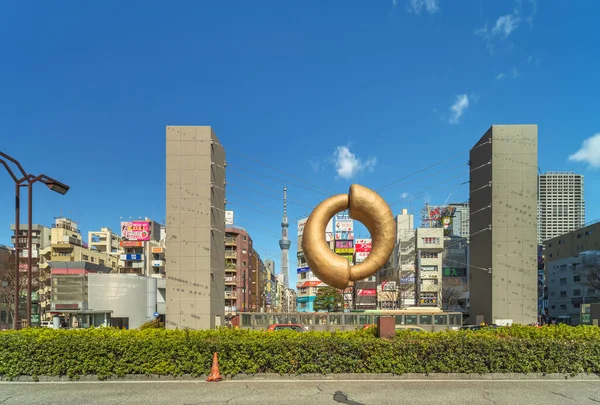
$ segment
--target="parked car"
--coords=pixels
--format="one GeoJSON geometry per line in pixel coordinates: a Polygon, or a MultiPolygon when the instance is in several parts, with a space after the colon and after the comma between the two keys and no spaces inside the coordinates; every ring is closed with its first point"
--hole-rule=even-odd
{"type": "Polygon", "coordinates": [[[291,330],[299,332],[304,332],[308,330],[300,324],[271,324],[267,330],[270,331],[287,330],[291,330]]]}

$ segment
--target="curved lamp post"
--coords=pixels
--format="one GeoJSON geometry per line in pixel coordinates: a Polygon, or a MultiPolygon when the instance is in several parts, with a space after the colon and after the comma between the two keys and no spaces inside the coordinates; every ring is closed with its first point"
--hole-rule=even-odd
{"type": "Polygon", "coordinates": [[[0,151],[0,156],[13,163],[18,167],[22,177],[17,177],[5,160],[0,159],[0,162],[5,168],[15,183],[15,279],[15,290],[14,294],[15,308],[15,312],[13,320],[13,329],[19,329],[20,289],[19,252],[21,249],[19,245],[20,221],[20,188],[27,186],[28,190],[28,230],[27,241],[28,259],[27,270],[28,274],[27,281],[27,324],[29,327],[31,322],[32,302],[31,298],[32,282],[32,187],[35,182],[43,182],[47,187],[56,192],[63,195],[69,190],[69,186],[43,174],[35,176],[26,173],[19,161],[0,151]]]}

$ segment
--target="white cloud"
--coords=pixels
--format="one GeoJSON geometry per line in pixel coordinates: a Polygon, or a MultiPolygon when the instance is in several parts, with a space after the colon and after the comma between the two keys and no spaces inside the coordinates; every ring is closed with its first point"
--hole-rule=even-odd
{"type": "Polygon", "coordinates": [[[321,168],[321,166],[320,162],[316,161],[311,161],[309,162],[311,166],[311,167],[314,172],[319,172],[321,168]]]}
{"type": "Polygon", "coordinates": [[[521,74],[519,70],[515,67],[512,70],[512,77],[515,78],[520,76],[521,74]]]}
{"type": "Polygon", "coordinates": [[[587,163],[590,168],[595,169],[600,168],[600,133],[596,133],[596,134],[585,140],[579,150],[575,153],[569,156],[569,160],[575,162],[583,162],[587,163]]]}
{"type": "Polygon", "coordinates": [[[533,61],[533,55],[529,55],[527,59],[527,62],[530,63],[533,61]]]}
{"type": "Polygon", "coordinates": [[[521,20],[517,13],[502,16],[497,19],[495,24],[492,30],[492,35],[498,35],[502,36],[506,39],[513,32],[517,29],[521,20]]]}
{"type": "Polygon", "coordinates": [[[424,9],[430,14],[434,14],[440,10],[439,5],[439,0],[410,0],[410,3],[408,9],[409,12],[412,12],[418,15],[424,9]]]}
{"type": "MultiPolygon", "coordinates": [[[[495,42],[507,40],[510,35],[519,27],[522,21],[521,12],[522,7],[521,0],[515,0],[516,6],[512,13],[498,17],[491,27],[491,29],[487,21],[480,29],[475,30],[474,34],[483,38],[490,53],[494,54],[494,48],[493,43],[495,42]]],[[[530,2],[533,6],[533,10],[529,17],[525,20],[531,24],[536,11],[535,1],[530,0],[530,2]]]]}
{"type": "Polygon", "coordinates": [[[354,177],[359,173],[366,170],[373,171],[377,161],[376,157],[369,157],[364,161],[351,152],[348,146],[338,146],[335,151],[333,156],[333,160],[335,168],[339,177],[346,179],[350,179],[354,177]]]}
{"type": "Polygon", "coordinates": [[[465,94],[460,94],[462,95],[457,95],[454,104],[450,107],[451,115],[449,121],[450,124],[455,124],[459,123],[460,118],[465,112],[469,105],[469,97],[465,94]]]}
{"type": "Polygon", "coordinates": [[[395,8],[397,7],[397,0],[392,0],[392,7],[395,8]]]}
{"type": "Polygon", "coordinates": [[[498,73],[500,74],[496,75],[496,80],[500,80],[504,78],[505,76],[505,74],[503,73],[498,73]]]}
{"type": "Polygon", "coordinates": [[[403,199],[407,199],[410,195],[409,193],[405,192],[404,191],[401,195],[402,200],[403,199]]]}

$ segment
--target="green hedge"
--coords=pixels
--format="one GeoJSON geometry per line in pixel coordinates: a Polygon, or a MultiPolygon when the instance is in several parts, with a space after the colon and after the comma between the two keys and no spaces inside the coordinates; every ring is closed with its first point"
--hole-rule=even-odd
{"type": "Polygon", "coordinates": [[[300,333],[289,331],[271,332],[223,329],[215,331],[176,331],[153,328],[127,331],[109,328],[74,330],[32,329],[0,333],[0,376],[10,379],[19,376],[66,375],[76,380],[80,375],[96,375],[101,379],[129,374],[153,374],[175,376],[190,374],[194,376],[207,375],[210,371],[213,352],[218,352],[220,370],[223,375],[266,373],[292,374],[311,373],[507,373],[600,373],[600,327],[573,327],[561,326],[540,328],[519,326],[487,331],[453,331],[434,333],[399,331],[394,339],[376,339],[374,330],[350,332],[312,332],[300,333]]]}

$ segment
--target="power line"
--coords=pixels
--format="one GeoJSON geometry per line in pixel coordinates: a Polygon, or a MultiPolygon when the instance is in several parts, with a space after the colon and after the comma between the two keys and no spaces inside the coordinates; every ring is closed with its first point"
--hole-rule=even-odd
{"type": "Polygon", "coordinates": [[[312,184],[301,178],[290,173],[284,171],[279,168],[269,165],[259,160],[253,158],[245,154],[238,151],[234,150],[234,154],[237,154],[270,169],[278,172],[286,176],[295,178],[300,181],[307,184],[311,187],[317,190],[320,190],[326,194],[332,194],[332,193],[318,186],[312,184]]]}
{"type": "Polygon", "coordinates": [[[405,176],[401,178],[376,189],[377,192],[382,191],[402,181],[415,175],[426,171],[443,163],[454,159],[464,152],[461,151],[447,159],[442,160],[435,163],[431,165],[416,171],[405,176]]]}

